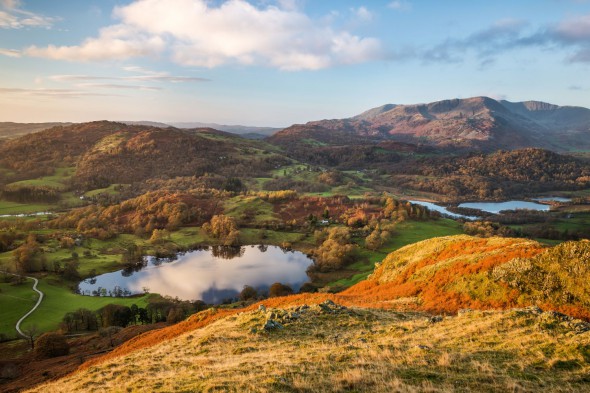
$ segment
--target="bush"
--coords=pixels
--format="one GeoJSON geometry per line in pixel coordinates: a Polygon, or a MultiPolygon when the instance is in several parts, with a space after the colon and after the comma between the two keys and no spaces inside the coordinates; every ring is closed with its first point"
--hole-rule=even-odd
{"type": "Polygon", "coordinates": [[[67,355],[69,352],[69,345],[67,341],[65,335],[53,332],[49,332],[42,335],[35,341],[35,353],[36,357],[40,359],[49,358],[67,355]]]}
{"type": "Polygon", "coordinates": [[[245,285],[243,289],[240,293],[239,296],[240,300],[245,301],[257,298],[258,294],[257,290],[251,286],[247,285],[245,285]]]}
{"type": "Polygon", "coordinates": [[[281,283],[275,283],[273,284],[272,284],[269,290],[269,297],[276,297],[285,296],[289,295],[293,293],[293,289],[290,287],[281,283]]]}

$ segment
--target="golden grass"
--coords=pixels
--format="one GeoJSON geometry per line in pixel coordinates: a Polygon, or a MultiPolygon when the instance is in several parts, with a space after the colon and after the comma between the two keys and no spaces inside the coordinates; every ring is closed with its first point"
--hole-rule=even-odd
{"type": "Polygon", "coordinates": [[[332,314],[322,312],[318,306],[312,306],[301,318],[269,333],[252,333],[253,328],[260,329],[266,318],[262,312],[252,311],[224,317],[200,329],[185,333],[175,338],[84,369],[64,379],[34,388],[31,392],[106,392],[172,392],[345,392],[440,392],[471,391],[486,392],[509,391],[535,392],[539,391],[560,392],[583,391],[587,388],[587,375],[590,370],[586,352],[590,346],[590,333],[574,334],[567,329],[545,329],[540,316],[532,312],[473,312],[457,317],[449,317],[434,325],[425,314],[361,309],[351,309],[332,314]]]}

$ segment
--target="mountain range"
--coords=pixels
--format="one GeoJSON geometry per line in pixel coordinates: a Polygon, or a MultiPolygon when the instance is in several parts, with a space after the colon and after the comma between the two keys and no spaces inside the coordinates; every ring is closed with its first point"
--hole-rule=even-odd
{"type": "Polygon", "coordinates": [[[297,141],[306,141],[312,144],[344,144],[374,141],[391,140],[422,145],[429,145],[441,148],[464,148],[481,150],[514,149],[529,147],[539,147],[559,151],[564,151],[590,148],[590,109],[580,107],[560,106],[537,101],[511,102],[503,100],[498,101],[488,97],[475,97],[464,99],[453,99],[424,104],[408,105],[388,104],[368,110],[352,118],[315,121],[291,126],[273,135],[270,139],[278,144],[287,145],[297,141]]]}

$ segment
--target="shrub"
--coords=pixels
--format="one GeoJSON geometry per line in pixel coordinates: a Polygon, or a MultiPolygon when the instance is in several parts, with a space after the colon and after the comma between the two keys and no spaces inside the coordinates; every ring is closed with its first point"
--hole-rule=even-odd
{"type": "Polygon", "coordinates": [[[67,341],[65,335],[53,332],[49,332],[42,335],[36,340],[35,345],[35,354],[37,358],[41,359],[67,355],[69,352],[69,345],[67,341]]]}
{"type": "Polygon", "coordinates": [[[269,297],[276,297],[285,296],[289,295],[293,293],[293,289],[290,287],[281,283],[276,283],[272,284],[269,290],[269,297]]]}
{"type": "Polygon", "coordinates": [[[256,299],[258,295],[258,293],[256,289],[250,286],[246,285],[245,285],[243,289],[240,293],[239,296],[240,300],[246,301],[247,300],[256,299]]]}

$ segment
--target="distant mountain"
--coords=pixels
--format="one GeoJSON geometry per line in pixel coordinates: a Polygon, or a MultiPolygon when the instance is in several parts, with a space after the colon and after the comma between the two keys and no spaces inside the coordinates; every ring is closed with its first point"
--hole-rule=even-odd
{"type": "Polygon", "coordinates": [[[149,121],[120,121],[120,123],[130,125],[151,126],[151,127],[166,128],[173,127],[169,124],[159,122],[149,121]]]}
{"type": "Polygon", "coordinates": [[[515,149],[527,147],[541,147],[559,151],[578,149],[590,149],[590,109],[578,107],[564,107],[536,101],[518,102],[499,101],[486,97],[472,97],[474,98],[445,100],[426,104],[408,105],[399,105],[389,104],[368,110],[359,115],[345,119],[315,121],[291,126],[272,136],[269,141],[285,146],[293,143],[326,144],[364,143],[383,140],[390,140],[441,147],[476,149],[480,150],[515,149]]]}
{"type": "Polygon", "coordinates": [[[214,123],[186,122],[173,122],[169,124],[177,128],[189,129],[192,128],[211,128],[236,134],[247,137],[247,135],[254,136],[254,137],[248,139],[261,139],[256,136],[259,135],[269,136],[283,129],[281,128],[248,126],[238,125],[225,125],[214,123]]]}
{"type": "Polygon", "coordinates": [[[141,125],[162,128],[167,128],[172,127],[182,129],[194,129],[209,128],[239,135],[244,138],[257,140],[266,138],[281,130],[282,128],[263,127],[236,125],[225,125],[214,123],[190,122],[175,122],[165,123],[149,121],[122,121],[122,123],[130,125],[141,125]]]}
{"type": "Polygon", "coordinates": [[[0,138],[13,138],[32,133],[37,132],[57,126],[62,125],[68,125],[73,123],[60,123],[56,122],[40,123],[24,123],[4,122],[0,122],[0,138]]]}

